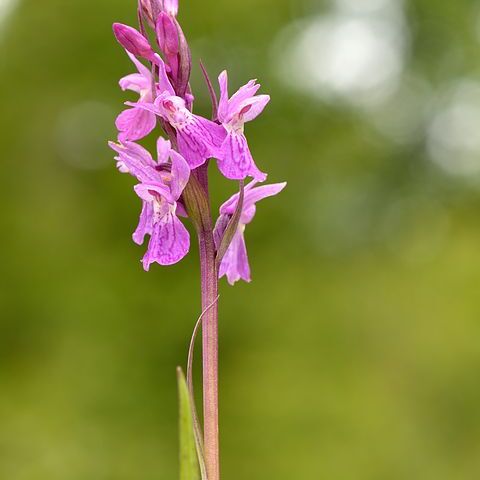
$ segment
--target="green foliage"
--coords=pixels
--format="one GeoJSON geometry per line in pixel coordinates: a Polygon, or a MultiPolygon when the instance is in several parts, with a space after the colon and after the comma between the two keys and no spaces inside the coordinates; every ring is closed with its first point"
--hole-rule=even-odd
{"type": "Polygon", "coordinates": [[[188,387],[182,369],[178,366],[177,373],[179,404],[179,435],[180,457],[180,480],[200,480],[199,468],[195,443],[194,428],[191,402],[188,387]]]}

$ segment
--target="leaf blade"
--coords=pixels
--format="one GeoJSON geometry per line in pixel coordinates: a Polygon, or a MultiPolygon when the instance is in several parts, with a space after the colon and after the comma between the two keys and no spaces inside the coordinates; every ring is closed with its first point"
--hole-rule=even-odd
{"type": "Polygon", "coordinates": [[[179,441],[180,451],[179,455],[180,459],[180,480],[200,480],[199,468],[195,441],[193,417],[192,413],[190,393],[187,384],[184,373],[180,367],[177,367],[177,374],[179,401],[179,441]]]}

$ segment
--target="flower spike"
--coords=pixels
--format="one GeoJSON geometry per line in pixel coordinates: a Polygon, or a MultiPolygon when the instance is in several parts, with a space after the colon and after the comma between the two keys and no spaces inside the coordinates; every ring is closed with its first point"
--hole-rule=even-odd
{"type": "MultiPolygon", "coordinates": [[[[225,276],[231,285],[239,280],[250,281],[251,276],[244,234],[246,226],[254,219],[256,203],[264,198],[278,194],[287,184],[257,185],[268,176],[257,168],[244,133],[244,124],[258,117],[270,100],[269,95],[256,95],[260,87],[253,79],[229,97],[228,76],[226,70],[219,75],[220,96],[215,90],[205,67],[201,65],[212,103],[211,121],[193,113],[194,96],[190,83],[192,64],[191,50],[178,19],[178,0],[136,0],[139,30],[117,22],[112,27],[116,38],[126,52],[137,70],[119,80],[121,89],[135,92],[139,98],[124,103],[127,107],[117,118],[118,141],[108,143],[114,151],[118,170],[137,179],[134,189],[142,204],[139,222],[132,236],[134,242],[141,246],[148,236],[148,245],[142,260],[143,267],[147,272],[153,263],[172,265],[184,258],[190,249],[190,234],[180,219],[188,217],[198,237],[203,311],[194,332],[202,325],[203,387],[203,436],[192,404],[192,422],[186,421],[181,437],[189,444],[182,456],[180,472],[196,475],[198,466],[203,479],[220,480],[218,409],[218,278],[225,276]],[[209,188],[209,159],[216,159],[220,171],[226,178],[238,181],[239,191],[221,206],[219,217],[214,229],[209,188]],[[153,132],[157,124],[167,138],[157,138],[156,158],[137,142],[153,132]],[[194,445],[196,449],[199,465],[195,464],[194,445]],[[254,179],[245,187],[246,177],[254,179]]],[[[183,389],[184,397],[193,396],[191,375],[195,332],[190,348],[188,364],[188,389],[183,389]]]]}

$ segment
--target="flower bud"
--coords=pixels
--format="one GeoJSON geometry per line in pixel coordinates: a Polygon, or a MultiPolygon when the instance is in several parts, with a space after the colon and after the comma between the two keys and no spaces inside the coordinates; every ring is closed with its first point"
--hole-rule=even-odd
{"type": "Polygon", "coordinates": [[[175,87],[177,93],[180,97],[184,98],[187,92],[189,83],[192,65],[191,52],[188,43],[182,30],[180,26],[176,20],[175,21],[177,27],[179,43],[179,52],[178,56],[179,60],[178,75],[177,81],[175,87]]]}
{"type": "Polygon", "coordinates": [[[172,56],[176,56],[179,52],[179,43],[177,27],[173,19],[164,12],[161,12],[157,19],[156,28],[156,33],[158,45],[167,58],[172,56]]]}
{"type": "Polygon", "coordinates": [[[154,28],[157,20],[158,15],[162,9],[162,5],[160,0],[139,0],[140,7],[141,9],[141,13],[151,27],[154,28]]]}
{"type": "Polygon", "coordinates": [[[173,17],[176,17],[178,13],[178,0],[163,0],[164,7],[164,11],[169,15],[173,17]]]}
{"type": "Polygon", "coordinates": [[[136,56],[139,56],[147,59],[153,62],[157,62],[155,54],[148,41],[144,36],[135,29],[129,26],[118,23],[113,24],[113,31],[118,42],[129,52],[136,56]]]}

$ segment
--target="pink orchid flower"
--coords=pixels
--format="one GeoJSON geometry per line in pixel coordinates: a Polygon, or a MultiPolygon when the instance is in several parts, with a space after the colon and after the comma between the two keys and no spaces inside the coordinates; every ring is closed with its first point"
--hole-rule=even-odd
{"type": "MultiPolygon", "coordinates": [[[[243,205],[236,233],[234,235],[230,245],[221,262],[219,270],[219,278],[226,275],[228,282],[232,285],[237,281],[241,279],[247,282],[251,281],[250,269],[244,236],[245,227],[253,220],[256,212],[256,203],[262,199],[276,195],[282,191],[286,186],[286,182],[256,187],[257,181],[252,181],[245,188],[243,205]]],[[[220,208],[220,216],[216,225],[214,234],[217,247],[218,248],[228,222],[235,213],[239,199],[239,194],[237,193],[224,203],[220,208]]]]}
{"type": "MultiPolygon", "coordinates": [[[[120,80],[119,84],[122,90],[132,90],[140,95],[138,104],[152,103],[154,94],[153,89],[158,93],[168,92],[173,94],[173,88],[168,79],[163,61],[158,65],[159,77],[159,81],[154,84],[153,76],[150,70],[137,59],[134,55],[127,51],[129,57],[136,67],[138,73],[131,74],[124,77],[120,80]]],[[[156,120],[155,114],[136,106],[125,110],[116,118],[116,126],[119,132],[118,138],[120,142],[140,140],[149,134],[155,128],[156,120]]]]}
{"type": "Polygon", "coordinates": [[[153,160],[149,152],[139,145],[133,142],[117,143],[110,142],[110,147],[117,152],[117,166],[121,172],[130,174],[141,182],[133,188],[142,201],[142,210],[138,226],[133,235],[133,240],[139,245],[143,244],[146,235],[150,236],[147,252],[142,261],[145,271],[149,270],[151,264],[155,262],[161,265],[172,265],[184,258],[189,251],[190,241],[189,233],[177,216],[185,213],[178,201],[189,179],[190,169],[184,158],[172,149],[170,142],[160,137],[157,143],[157,161],[153,160]]]}
{"type": "Polygon", "coordinates": [[[247,140],[244,134],[244,124],[256,118],[264,109],[271,98],[267,95],[255,95],[260,87],[254,79],[239,89],[230,99],[228,95],[228,74],[224,70],[219,77],[219,82],[221,95],[218,108],[218,118],[226,131],[226,136],[217,154],[219,168],[223,175],[230,179],[245,179],[248,175],[259,181],[264,181],[267,175],[260,171],[255,164],[250,151],[247,140]]]}

